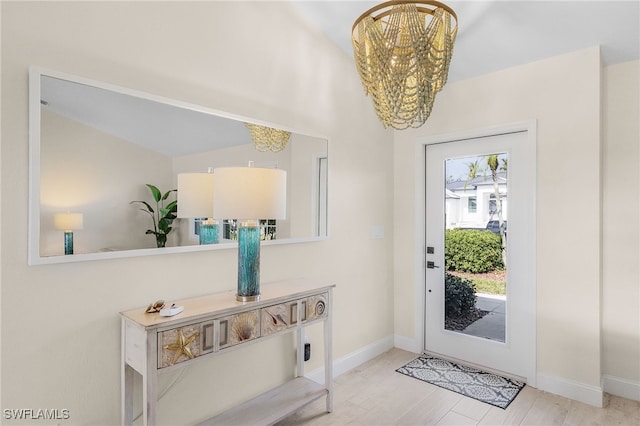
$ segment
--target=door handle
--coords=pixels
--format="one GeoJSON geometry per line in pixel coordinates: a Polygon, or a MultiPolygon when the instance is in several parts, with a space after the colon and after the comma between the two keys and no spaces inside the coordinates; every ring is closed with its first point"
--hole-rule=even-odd
{"type": "Polygon", "coordinates": [[[431,269],[438,268],[440,267],[436,265],[435,264],[433,261],[427,261],[427,269],[431,269]]]}

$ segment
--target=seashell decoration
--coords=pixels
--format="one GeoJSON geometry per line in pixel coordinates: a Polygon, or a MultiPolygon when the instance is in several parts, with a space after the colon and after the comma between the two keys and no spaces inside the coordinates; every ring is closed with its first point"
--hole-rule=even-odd
{"type": "Polygon", "coordinates": [[[240,342],[244,341],[249,340],[255,337],[256,331],[258,327],[258,321],[257,317],[254,312],[249,312],[238,315],[233,322],[231,330],[231,334],[232,342],[240,342]]]}
{"type": "MultiPolygon", "coordinates": [[[[290,314],[292,311],[291,306],[297,306],[297,302],[290,304],[281,304],[262,309],[262,335],[264,336],[286,329],[291,325],[290,314]]],[[[297,312],[294,309],[293,312],[297,312]]]]}
{"type": "Polygon", "coordinates": [[[308,299],[308,311],[307,320],[312,321],[327,315],[327,293],[313,296],[308,299]]]}
{"type": "Polygon", "coordinates": [[[162,333],[161,359],[160,368],[162,368],[194,358],[201,354],[200,329],[200,324],[171,330],[162,333]]]}
{"type": "Polygon", "coordinates": [[[322,300],[320,300],[316,303],[315,308],[315,315],[317,316],[321,316],[324,314],[325,310],[325,302],[322,300]]]}

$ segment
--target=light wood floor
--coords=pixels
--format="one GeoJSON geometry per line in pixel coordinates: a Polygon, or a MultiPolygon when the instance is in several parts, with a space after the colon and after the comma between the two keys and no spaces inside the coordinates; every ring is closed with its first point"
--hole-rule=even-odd
{"type": "Polygon", "coordinates": [[[323,398],[283,421],[278,425],[364,425],[368,426],[385,425],[635,425],[640,425],[640,402],[607,395],[604,408],[597,408],[526,386],[506,410],[495,407],[395,372],[395,370],[415,358],[416,354],[396,349],[392,350],[337,378],[334,383],[334,413],[325,414],[325,399],[323,398]]]}

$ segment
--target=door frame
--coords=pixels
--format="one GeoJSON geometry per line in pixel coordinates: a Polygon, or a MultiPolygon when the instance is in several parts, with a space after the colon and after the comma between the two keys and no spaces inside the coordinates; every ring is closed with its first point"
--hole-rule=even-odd
{"type": "MultiPolygon", "coordinates": [[[[457,132],[435,135],[417,137],[415,145],[416,172],[415,181],[415,206],[416,210],[414,227],[417,237],[414,244],[414,290],[415,312],[414,325],[416,333],[415,348],[419,352],[425,352],[426,348],[426,263],[426,232],[425,228],[426,202],[426,172],[425,155],[426,145],[458,141],[525,131],[527,132],[527,144],[528,156],[533,162],[532,169],[537,174],[537,121],[533,119],[526,121],[516,122],[457,132]]],[[[536,208],[532,211],[532,227],[528,233],[534,247],[531,253],[531,268],[527,273],[531,275],[533,285],[528,290],[528,296],[531,301],[532,310],[526,327],[528,331],[527,345],[529,354],[528,358],[526,379],[528,385],[535,387],[537,371],[536,310],[537,303],[536,298],[537,275],[536,208]]],[[[537,176],[533,176],[533,205],[536,206],[537,176]]]]}

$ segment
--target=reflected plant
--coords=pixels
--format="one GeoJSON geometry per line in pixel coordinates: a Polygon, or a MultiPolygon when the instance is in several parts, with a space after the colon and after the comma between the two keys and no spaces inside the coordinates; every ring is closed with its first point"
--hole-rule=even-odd
{"type": "Polygon", "coordinates": [[[170,201],[165,205],[172,192],[178,193],[176,189],[170,190],[163,194],[156,186],[150,184],[146,184],[152,195],[155,205],[155,210],[148,202],[141,200],[131,201],[130,204],[140,203],[145,207],[139,209],[150,215],[153,222],[153,229],[146,230],[145,234],[153,234],[156,239],[157,248],[165,247],[168,235],[172,229],[171,225],[176,218],[177,206],[177,200],[170,201]]]}

